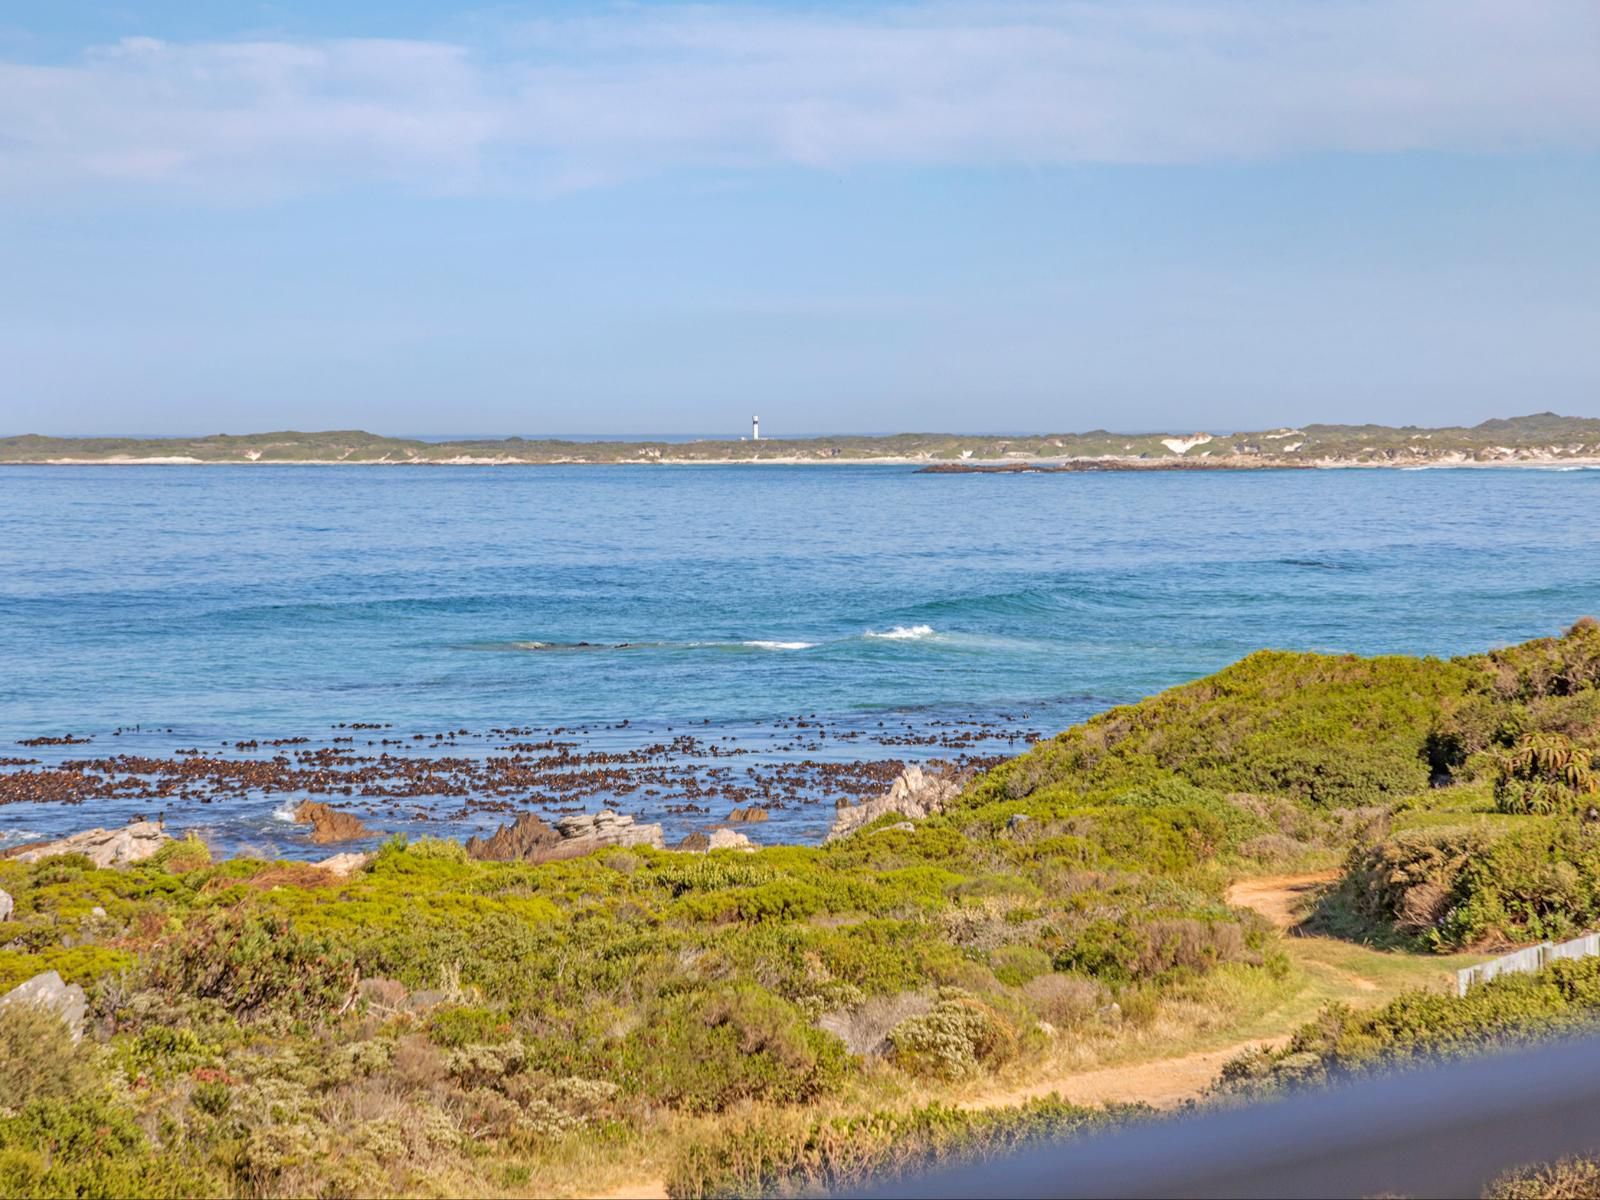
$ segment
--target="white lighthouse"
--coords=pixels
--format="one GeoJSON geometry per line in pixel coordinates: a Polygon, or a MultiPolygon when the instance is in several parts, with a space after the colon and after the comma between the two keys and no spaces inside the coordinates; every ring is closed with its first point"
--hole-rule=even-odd
{"type": "Polygon", "coordinates": [[[760,441],[760,433],[759,416],[752,416],[752,430],[751,441],[760,441]]]}

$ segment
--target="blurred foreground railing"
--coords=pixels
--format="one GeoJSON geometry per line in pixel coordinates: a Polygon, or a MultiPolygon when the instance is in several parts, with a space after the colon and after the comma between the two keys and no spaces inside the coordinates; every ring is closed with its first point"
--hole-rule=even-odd
{"type": "Polygon", "coordinates": [[[1273,1102],[1161,1119],[969,1166],[921,1175],[861,1193],[877,1197],[973,1198],[978,1197],[1476,1197],[1493,1177],[1510,1169],[1575,1154],[1600,1153],[1600,1039],[1586,1039],[1374,1077],[1273,1102]]]}

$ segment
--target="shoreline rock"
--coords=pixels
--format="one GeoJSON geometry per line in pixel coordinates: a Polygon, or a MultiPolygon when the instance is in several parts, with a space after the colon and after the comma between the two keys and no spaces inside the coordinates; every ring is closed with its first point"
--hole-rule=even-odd
{"type": "Polygon", "coordinates": [[[846,836],[884,816],[897,815],[917,821],[942,811],[945,804],[959,793],[960,785],[953,779],[928,773],[920,765],[910,765],[894,780],[888,792],[853,806],[839,807],[832,826],[824,839],[824,845],[846,836]]]}
{"type": "Polygon", "coordinates": [[[83,854],[97,867],[103,868],[138,862],[151,857],[173,840],[158,822],[140,821],[116,830],[100,828],[86,830],[61,839],[24,849],[13,856],[16,861],[28,863],[56,855],[83,854]]]}
{"type": "Polygon", "coordinates": [[[313,828],[309,838],[312,842],[322,844],[373,836],[374,832],[355,816],[324,803],[313,801],[302,801],[293,812],[295,821],[312,824],[313,828]]]}
{"type": "Polygon", "coordinates": [[[316,862],[312,865],[341,878],[350,876],[363,869],[371,856],[360,852],[345,852],[316,862]]]}
{"type": "Polygon", "coordinates": [[[663,831],[659,824],[641,825],[632,816],[607,809],[595,814],[581,814],[564,817],[552,827],[535,814],[525,812],[487,838],[471,837],[465,844],[468,857],[489,861],[517,861],[538,863],[575,858],[605,847],[646,846],[657,849],[664,849],[663,831]]]}

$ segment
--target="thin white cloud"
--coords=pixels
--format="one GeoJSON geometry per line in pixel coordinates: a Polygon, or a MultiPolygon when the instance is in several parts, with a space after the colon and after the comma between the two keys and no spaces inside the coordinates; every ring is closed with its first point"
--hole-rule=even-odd
{"type": "Polygon", "coordinates": [[[1193,0],[1070,3],[881,5],[844,14],[699,7],[635,8],[508,29],[492,43],[472,46],[396,40],[330,40],[175,44],[144,37],[90,50],[68,65],[0,63],[0,189],[48,192],[135,185],[255,194],[384,181],[422,189],[582,185],[680,167],[939,165],[1189,162],[1327,152],[1467,151],[1600,147],[1600,5],[1590,0],[1193,0]]]}

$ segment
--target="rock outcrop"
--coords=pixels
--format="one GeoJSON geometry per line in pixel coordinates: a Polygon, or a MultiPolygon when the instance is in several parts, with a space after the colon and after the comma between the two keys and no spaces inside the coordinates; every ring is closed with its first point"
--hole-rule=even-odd
{"type": "Polygon", "coordinates": [[[31,978],[0,997],[0,1009],[15,1004],[31,1005],[57,1013],[70,1030],[73,1041],[81,1040],[84,1029],[87,1007],[84,989],[77,984],[67,985],[57,971],[49,971],[31,978]]]}
{"type": "Polygon", "coordinates": [[[857,805],[840,807],[824,841],[829,842],[845,836],[884,816],[893,815],[919,820],[943,810],[944,805],[959,793],[959,784],[952,779],[930,774],[917,765],[907,767],[893,782],[888,792],[857,805]]]}
{"type": "Polygon", "coordinates": [[[769,811],[764,807],[756,805],[751,805],[747,807],[732,809],[727,818],[728,823],[749,823],[764,822],[769,820],[769,811]]]}
{"type": "Polygon", "coordinates": [[[34,862],[47,857],[69,854],[83,854],[97,867],[108,867],[137,862],[150,857],[172,840],[157,822],[141,821],[116,830],[92,829],[21,851],[15,855],[16,861],[34,862]]]}
{"type": "Polygon", "coordinates": [[[487,838],[469,837],[464,845],[468,855],[475,859],[491,861],[542,861],[538,856],[561,841],[560,835],[540,817],[529,812],[518,816],[511,824],[503,826],[487,838]]]}
{"type": "Polygon", "coordinates": [[[373,832],[359,818],[321,802],[303,801],[294,810],[294,820],[313,825],[310,841],[320,844],[351,840],[357,838],[373,836],[373,832]]]}
{"type": "Polygon", "coordinates": [[[370,856],[360,852],[346,852],[318,861],[312,865],[340,877],[348,877],[364,867],[370,856]]]}
{"type": "Polygon", "coordinates": [[[493,861],[523,861],[537,863],[574,858],[605,847],[642,845],[660,849],[665,846],[660,824],[641,825],[630,815],[603,809],[600,813],[575,815],[562,818],[553,828],[535,814],[522,814],[511,824],[502,827],[488,838],[469,838],[465,848],[471,858],[493,861]]]}

